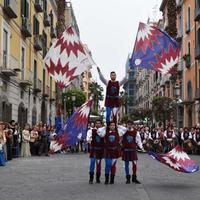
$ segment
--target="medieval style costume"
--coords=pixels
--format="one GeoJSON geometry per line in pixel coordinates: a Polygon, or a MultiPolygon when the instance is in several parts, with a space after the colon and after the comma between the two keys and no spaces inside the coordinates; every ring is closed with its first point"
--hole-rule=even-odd
{"type": "Polygon", "coordinates": [[[95,163],[96,165],[96,183],[100,183],[101,169],[101,161],[104,156],[104,138],[99,136],[97,132],[97,129],[102,126],[100,121],[96,121],[96,127],[88,130],[87,134],[87,138],[86,139],[89,144],[90,142],[90,166],[89,173],[90,177],[89,182],[91,185],[93,182],[94,177],[95,163]]]}

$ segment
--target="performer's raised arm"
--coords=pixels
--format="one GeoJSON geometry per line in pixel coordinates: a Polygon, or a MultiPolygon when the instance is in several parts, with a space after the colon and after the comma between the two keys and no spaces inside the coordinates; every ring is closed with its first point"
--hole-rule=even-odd
{"type": "Polygon", "coordinates": [[[129,74],[129,72],[127,72],[126,75],[119,83],[120,86],[124,85],[128,80],[129,74]]]}
{"type": "Polygon", "coordinates": [[[100,70],[100,68],[98,66],[97,68],[99,75],[100,80],[106,85],[108,84],[108,82],[105,78],[100,70]]]}

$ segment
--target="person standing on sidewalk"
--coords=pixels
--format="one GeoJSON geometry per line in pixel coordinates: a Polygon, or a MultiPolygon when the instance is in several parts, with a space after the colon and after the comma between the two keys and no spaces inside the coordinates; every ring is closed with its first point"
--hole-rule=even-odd
{"type": "Polygon", "coordinates": [[[94,128],[88,130],[87,134],[87,138],[86,139],[89,144],[90,142],[90,164],[89,173],[90,177],[89,182],[91,184],[93,183],[95,166],[96,163],[96,183],[100,183],[101,169],[101,161],[104,155],[104,138],[99,136],[97,132],[97,131],[102,125],[101,121],[100,120],[96,120],[94,128]]]}
{"type": "Polygon", "coordinates": [[[127,130],[123,136],[122,139],[122,159],[124,162],[125,166],[126,180],[126,184],[129,184],[130,182],[131,177],[129,171],[129,162],[133,163],[132,164],[132,182],[137,184],[141,184],[140,183],[137,179],[136,173],[137,171],[137,159],[138,161],[137,152],[137,144],[143,152],[145,152],[143,147],[142,144],[140,135],[133,127],[133,122],[130,120],[128,120],[127,123],[127,130]]]}

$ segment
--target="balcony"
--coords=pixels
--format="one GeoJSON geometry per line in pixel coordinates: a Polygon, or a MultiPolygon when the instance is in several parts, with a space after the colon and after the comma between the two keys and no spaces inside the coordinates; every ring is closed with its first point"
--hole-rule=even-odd
{"type": "Polygon", "coordinates": [[[11,18],[17,18],[17,1],[15,0],[4,0],[3,10],[6,15],[11,18]]]}
{"type": "Polygon", "coordinates": [[[19,67],[19,62],[14,56],[6,54],[5,52],[3,55],[2,62],[3,60],[3,62],[0,72],[1,73],[6,76],[17,76],[17,72],[21,71],[19,67]]]}
{"type": "Polygon", "coordinates": [[[41,51],[42,49],[42,36],[40,35],[35,35],[34,38],[34,47],[36,51],[41,51]]]}
{"type": "Polygon", "coordinates": [[[51,20],[50,15],[46,12],[44,12],[44,18],[43,22],[45,26],[50,26],[51,24],[51,20]]]}
{"type": "Polygon", "coordinates": [[[195,11],[195,19],[193,20],[198,21],[200,20],[200,8],[196,8],[195,11]]]}
{"type": "Polygon", "coordinates": [[[26,37],[31,37],[32,36],[31,31],[31,27],[30,20],[26,17],[22,17],[22,26],[21,30],[22,34],[26,37]]]}
{"type": "Polygon", "coordinates": [[[43,89],[43,97],[49,97],[50,95],[50,90],[49,86],[45,86],[43,89]]]}
{"type": "Polygon", "coordinates": [[[33,91],[34,93],[38,93],[42,91],[42,81],[40,79],[36,79],[35,81],[34,79],[34,84],[33,91]]]}
{"type": "Polygon", "coordinates": [[[184,57],[185,61],[185,64],[186,68],[190,68],[191,66],[191,55],[190,54],[186,54],[184,57]]]}
{"type": "Polygon", "coordinates": [[[42,12],[43,10],[43,1],[41,0],[35,0],[35,10],[38,12],[42,12]]]}
{"type": "Polygon", "coordinates": [[[21,81],[19,83],[20,87],[24,88],[28,86],[31,86],[33,84],[29,81],[31,80],[25,80],[27,79],[23,80],[19,80],[21,81]]]}
{"type": "Polygon", "coordinates": [[[196,60],[200,60],[200,45],[197,45],[196,49],[195,47],[195,58],[196,60]]]}
{"type": "Polygon", "coordinates": [[[51,38],[57,38],[57,31],[55,27],[51,27],[51,33],[50,31],[51,38]]]}

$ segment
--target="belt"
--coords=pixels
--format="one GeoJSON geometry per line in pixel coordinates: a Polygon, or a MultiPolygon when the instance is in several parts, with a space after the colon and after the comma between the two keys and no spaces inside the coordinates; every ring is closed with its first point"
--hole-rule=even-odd
{"type": "Polygon", "coordinates": [[[126,148],[123,150],[127,152],[136,151],[135,147],[134,149],[132,149],[134,148],[130,149],[126,148]]]}
{"type": "Polygon", "coordinates": [[[118,148],[117,146],[115,147],[108,147],[109,150],[114,150],[118,148]]]}
{"type": "Polygon", "coordinates": [[[113,96],[108,95],[105,97],[109,98],[114,99],[119,99],[119,96],[113,96]]]}

